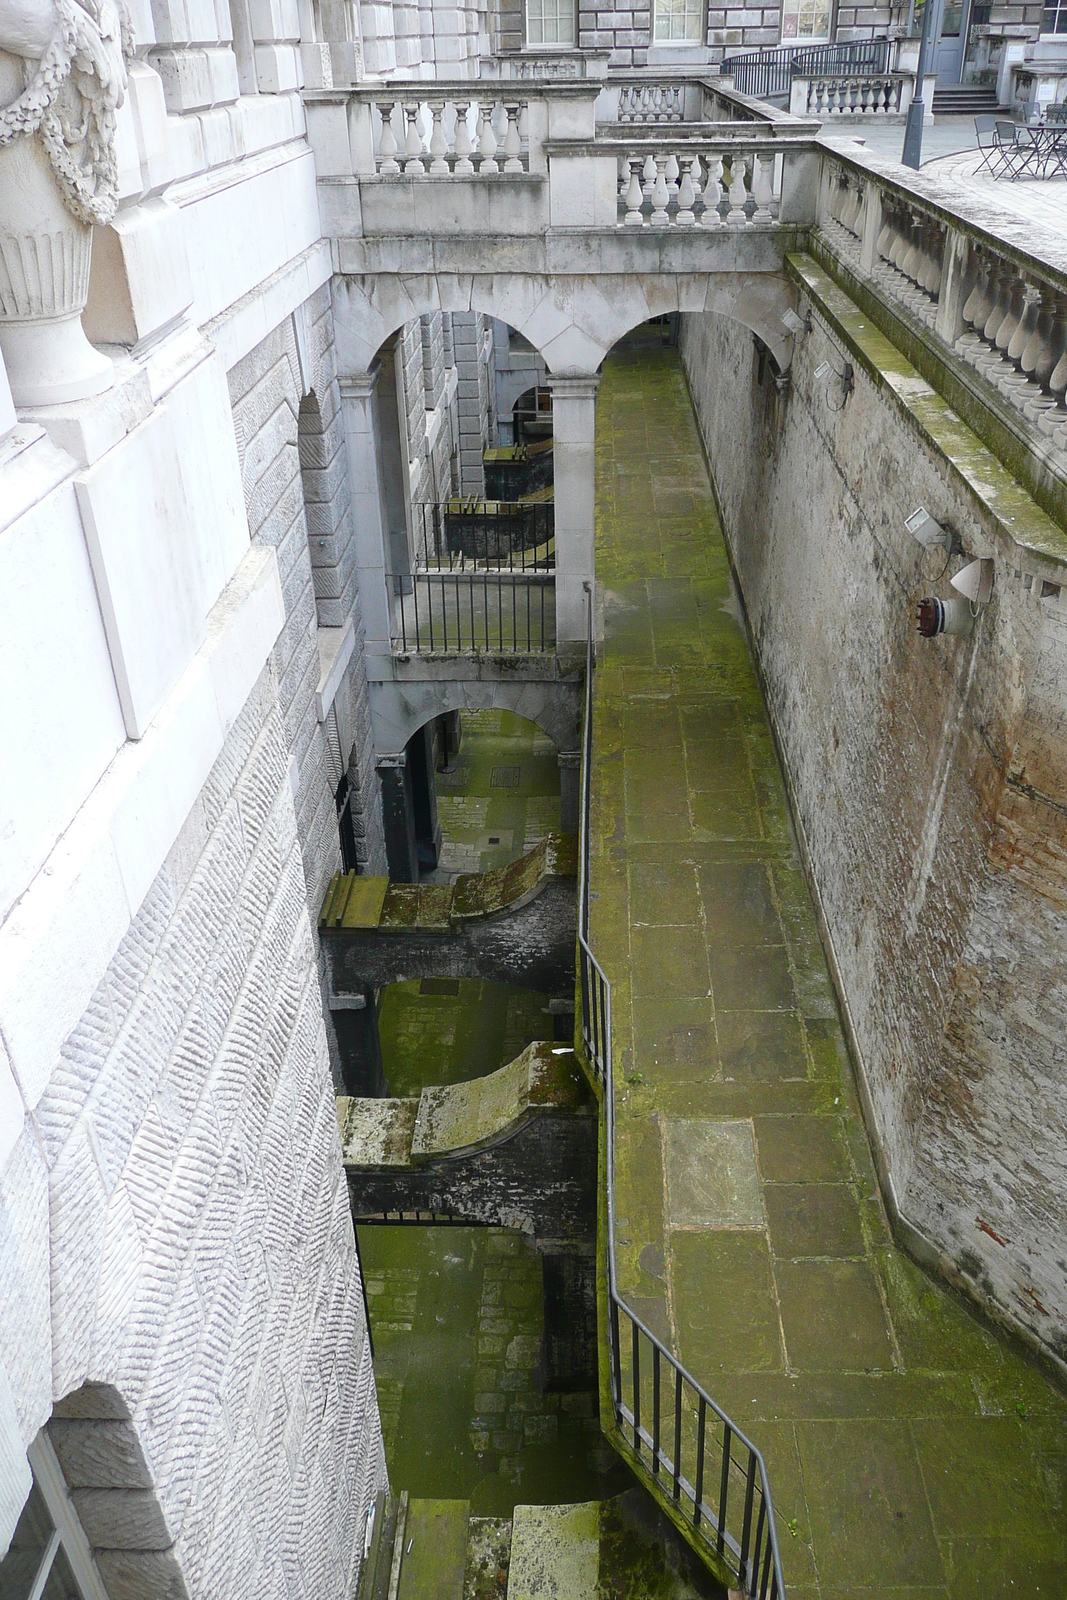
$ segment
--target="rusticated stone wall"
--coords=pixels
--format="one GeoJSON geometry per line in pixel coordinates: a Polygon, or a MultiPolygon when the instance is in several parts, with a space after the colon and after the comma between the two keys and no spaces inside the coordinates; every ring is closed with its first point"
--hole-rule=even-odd
{"type": "MultiPolygon", "coordinates": [[[[22,1315],[0,1317],[0,1359],[11,1380],[23,1433],[31,1437],[58,1401],[87,1385],[106,1386],[141,1452],[140,1475],[157,1493],[92,1504],[97,1547],[168,1552],[169,1594],[177,1572],[191,1596],[346,1600],[359,1563],[365,1512],[384,1476],[380,1428],[336,1121],[281,709],[273,667],[268,663],[85,1014],[66,1041],[48,1088],[9,1158],[0,1195],[0,1304],[22,1315]]],[[[121,1594],[140,1597],[162,1592],[151,1575],[123,1558],[121,1594]]]]}
{"type": "Polygon", "coordinates": [[[980,494],[990,461],[975,443],[969,487],[903,404],[857,366],[854,392],[843,405],[834,379],[813,375],[823,360],[840,372],[844,353],[820,324],[798,345],[790,391],[782,396],[750,333],[713,315],[682,318],[681,343],[757,653],[870,1099],[869,1109],[893,1195],[918,1251],[927,1253],[992,1310],[1067,1361],[1067,1265],[1062,1242],[1062,1207],[1067,1177],[1065,998],[1067,994],[1067,588],[1067,571],[1023,548],[996,525],[980,494]],[[941,552],[924,555],[902,523],[919,504],[958,536],[966,551],[996,558],[995,596],[968,639],[921,639],[915,630],[915,603],[926,593],[951,595],[941,552]]]}
{"type": "Polygon", "coordinates": [[[229,383],[251,539],[276,547],[287,622],[273,654],[292,765],[300,841],[311,911],[316,916],[332,874],[341,866],[334,795],[344,770],[348,770],[358,853],[366,870],[384,870],[384,837],[372,742],[339,394],[333,364],[333,342],[328,290],[324,288],[298,311],[303,331],[302,348],[298,347],[294,318],[287,318],[229,372],[229,383]],[[316,627],[340,627],[352,618],[357,643],[336,701],[332,722],[319,723],[314,700],[321,673],[316,627]]]}

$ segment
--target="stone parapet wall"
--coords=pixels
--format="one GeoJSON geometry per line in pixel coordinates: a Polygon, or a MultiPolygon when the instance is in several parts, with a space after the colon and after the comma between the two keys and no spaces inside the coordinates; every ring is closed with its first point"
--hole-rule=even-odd
{"type": "Polygon", "coordinates": [[[1067,977],[1067,875],[1066,612],[1067,542],[904,359],[860,320],[850,348],[824,306],[816,305],[815,331],[798,345],[789,393],[779,392],[770,361],[741,329],[713,315],[681,319],[681,346],[710,458],[727,532],[859,1063],[887,1189],[914,1249],[1062,1363],[1067,1356],[1067,1282],[1057,1219],[1065,1178],[1060,997],[1067,977]],[[994,596],[969,639],[920,639],[915,630],[915,605],[924,594],[951,594],[941,551],[925,556],[902,522],[919,504],[956,535],[966,552],[996,561],[994,596]],[[855,390],[845,401],[833,376],[814,376],[822,361],[840,373],[846,354],[855,366],[855,390]]]}

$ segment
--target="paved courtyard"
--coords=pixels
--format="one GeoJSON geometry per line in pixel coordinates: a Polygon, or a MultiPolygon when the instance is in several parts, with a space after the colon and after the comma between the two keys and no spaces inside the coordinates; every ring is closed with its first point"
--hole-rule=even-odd
{"type": "Polygon", "coordinates": [[[894,1246],[890,1238],[770,732],[740,617],[687,389],[676,351],[630,345],[606,361],[597,407],[597,562],[607,633],[595,683],[592,943],[613,985],[621,1291],[762,1448],[768,1461],[791,1600],[989,1600],[1067,1595],[1067,1400],[894,1246]]]}

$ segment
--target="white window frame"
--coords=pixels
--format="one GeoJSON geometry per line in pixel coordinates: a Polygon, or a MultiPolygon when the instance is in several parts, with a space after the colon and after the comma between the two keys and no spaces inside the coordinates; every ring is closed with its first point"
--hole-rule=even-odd
{"type": "Polygon", "coordinates": [[[34,1479],[53,1525],[53,1531],[48,1540],[26,1600],[40,1600],[58,1553],[62,1549],[83,1600],[110,1600],[87,1538],[79,1520],[60,1464],[45,1430],[41,1430],[26,1452],[34,1479]]]}
{"type": "MultiPolygon", "coordinates": [[[[534,39],[531,34],[530,0],[524,0],[524,14],[525,44],[526,48],[541,51],[569,51],[577,48],[577,0],[569,0],[571,19],[571,39],[547,41],[534,39]]],[[[567,10],[568,0],[538,0],[543,10],[539,25],[544,32],[544,8],[547,4],[553,7],[558,22],[559,15],[567,10]]]]}
{"type": "Polygon", "coordinates": [[[689,0],[683,0],[684,14],[687,22],[690,11],[695,11],[697,27],[695,34],[675,37],[658,32],[661,15],[661,0],[653,0],[652,28],[650,43],[650,47],[697,48],[706,44],[707,30],[707,12],[705,0],[695,0],[695,5],[690,5],[689,0]]]}

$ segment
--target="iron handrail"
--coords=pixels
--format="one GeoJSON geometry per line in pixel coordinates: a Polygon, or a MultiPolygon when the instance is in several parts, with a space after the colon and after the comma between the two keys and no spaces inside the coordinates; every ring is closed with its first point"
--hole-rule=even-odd
{"type": "Polygon", "coordinates": [[[555,648],[554,570],[479,568],[428,569],[422,566],[410,572],[385,575],[391,597],[393,650],[403,656],[467,652],[499,656],[542,654],[555,648]]]}
{"type": "Polygon", "coordinates": [[[789,95],[792,78],[837,72],[855,75],[878,76],[888,71],[891,43],[887,38],[808,46],[795,49],[777,47],[734,56],[723,60],[721,71],[731,77],[738,92],[765,99],[772,95],[789,95]]]}
{"type": "Polygon", "coordinates": [[[607,1200],[607,1276],[611,1394],[615,1420],[630,1457],[648,1485],[677,1515],[684,1515],[703,1548],[731,1570],[748,1600],[786,1600],[780,1552],[767,1470],[760,1451],[623,1299],[617,1286],[614,1153],[615,1108],[611,1050],[611,985],[592,951],[589,935],[592,715],[594,652],[592,584],[586,581],[587,632],[586,673],[580,806],[578,934],[584,1052],[602,1089],[605,1116],[607,1200]],[[696,1439],[689,1439],[691,1463],[684,1471],[686,1398],[696,1422],[696,1439]],[[641,1376],[642,1339],[651,1356],[651,1394],[641,1376]],[[629,1329],[629,1355],[624,1357],[622,1334],[624,1320],[629,1329]],[[629,1363],[629,1399],[624,1393],[624,1359],[629,1363]],[[642,1414],[644,1400],[651,1401],[651,1419],[642,1414]],[[707,1474],[710,1432],[713,1471],[707,1474]],[[671,1413],[665,1425],[664,1398],[671,1413]]]}

